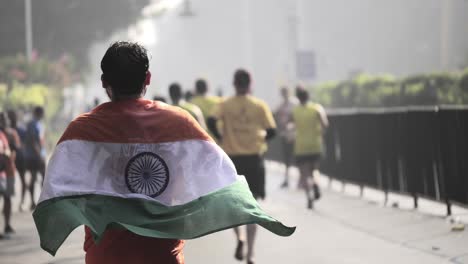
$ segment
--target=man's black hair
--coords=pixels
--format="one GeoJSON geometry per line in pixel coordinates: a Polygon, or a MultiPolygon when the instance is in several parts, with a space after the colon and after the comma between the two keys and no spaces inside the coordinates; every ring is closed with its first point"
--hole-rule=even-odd
{"type": "Polygon", "coordinates": [[[120,41],[114,43],[109,47],[101,61],[102,77],[103,81],[107,82],[112,87],[112,92],[118,95],[134,95],[139,94],[142,92],[147,73],[149,66],[149,61],[146,48],[136,43],[120,41]]]}
{"type": "Polygon", "coordinates": [[[172,99],[176,99],[178,100],[182,98],[183,94],[181,85],[178,83],[171,83],[169,87],[169,94],[171,98],[172,99]]]}
{"type": "Polygon", "coordinates": [[[44,115],[44,108],[41,106],[36,106],[35,108],[34,106],[33,113],[34,117],[42,118],[44,115]]]}
{"type": "Polygon", "coordinates": [[[193,96],[194,96],[192,91],[186,91],[184,95],[184,99],[188,102],[190,102],[192,100],[193,96]]]}
{"type": "Polygon", "coordinates": [[[296,89],[296,96],[302,104],[308,101],[309,99],[309,93],[305,88],[301,86],[297,86],[296,89]]]}
{"type": "Polygon", "coordinates": [[[197,79],[195,83],[195,87],[196,93],[202,95],[206,94],[208,87],[207,82],[203,79],[197,79]]]}
{"type": "Polygon", "coordinates": [[[251,80],[250,75],[247,71],[243,69],[240,69],[236,71],[234,75],[234,86],[237,88],[245,89],[249,88],[251,80]]]}

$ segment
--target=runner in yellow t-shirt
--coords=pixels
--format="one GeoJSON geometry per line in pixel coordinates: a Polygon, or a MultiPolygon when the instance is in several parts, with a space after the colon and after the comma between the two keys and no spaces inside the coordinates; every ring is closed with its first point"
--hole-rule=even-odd
{"type": "MultiPolygon", "coordinates": [[[[239,175],[244,175],[255,198],[263,199],[265,196],[265,171],[263,155],[267,148],[266,141],[274,137],[276,125],[271,112],[267,105],[261,100],[249,95],[250,91],[250,74],[244,70],[237,70],[234,75],[234,84],[236,91],[236,95],[227,99],[219,104],[213,117],[208,120],[208,126],[212,133],[219,141],[225,152],[229,155],[235,166],[239,175]],[[218,120],[223,122],[223,132],[221,137],[216,125],[218,120]]],[[[253,247],[256,231],[256,225],[247,225],[247,242],[248,247],[247,256],[248,263],[253,263],[253,247]]],[[[241,260],[244,258],[243,251],[243,239],[239,229],[235,227],[235,231],[238,242],[235,254],[236,259],[241,260]]]]}
{"type": "Polygon", "coordinates": [[[203,114],[199,107],[194,104],[188,102],[184,100],[183,99],[183,93],[180,84],[176,83],[172,83],[169,87],[169,94],[174,106],[178,106],[183,109],[190,113],[198,122],[204,129],[206,129],[205,120],[203,116],[203,114]]]}
{"type": "Polygon", "coordinates": [[[300,183],[302,183],[305,190],[309,209],[313,209],[313,199],[310,192],[310,186],[308,180],[310,177],[312,180],[312,186],[316,200],[320,198],[320,190],[314,178],[314,173],[318,173],[318,164],[323,151],[322,140],[322,136],[326,127],[328,126],[328,121],[324,110],[321,105],[309,102],[309,95],[308,91],[301,87],[296,88],[296,95],[301,105],[296,106],[293,111],[293,119],[296,130],[296,135],[294,149],[294,153],[296,157],[296,163],[300,172],[300,183]]]}
{"type": "Polygon", "coordinates": [[[206,119],[213,115],[215,107],[222,101],[221,97],[208,95],[208,86],[207,82],[203,79],[198,79],[195,83],[195,95],[190,102],[198,106],[201,110],[205,118],[206,119]]]}
{"type": "MultiPolygon", "coordinates": [[[[201,110],[205,119],[206,124],[209,117],[213,116],[216,108],[222,100],[222,97],[208,95],[208,86],[207,82],[203,79],[198,79],[195,83],[195,95],[190,102],[197,105],[201,110]]],[[[218,124],[218,129],[222,128],[221,121],[218,124]]],[[[209,133],[212,137],[213,136],[210,131],[209,133]]]]}

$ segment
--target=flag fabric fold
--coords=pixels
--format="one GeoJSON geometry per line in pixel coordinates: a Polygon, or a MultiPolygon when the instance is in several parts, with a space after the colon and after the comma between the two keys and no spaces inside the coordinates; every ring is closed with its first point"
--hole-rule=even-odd
{"type": "Polygon", "coordinates": [[[184,111],[162,103],[141,99],[125,101],[103,104],[92,111],[77,118],[68,127],[57,145],[49,162],[43,187],[38,205],[33,215],[40,238],[42,248],[53,255],[73,230],[82,225],[89,226],[97,243],[108,228],[124,228],[138,235],[162,238],[191,239],[240,225],[256,223],[278,235],[290,236],[296,228],[287,227],[265,213],[259,206],[253,197],[244,178],[237,174],[234,166],[223,150],[216,145],[191,116],[184,111]]]}

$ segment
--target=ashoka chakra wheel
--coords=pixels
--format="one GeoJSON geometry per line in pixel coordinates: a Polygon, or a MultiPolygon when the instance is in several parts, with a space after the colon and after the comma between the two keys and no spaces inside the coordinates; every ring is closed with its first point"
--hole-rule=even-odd
{"type": "Polygon", "coordinates": [[[160,195],[166,188],[169,182],[169,170],[164,160],[159,156],[151,152],[142,152],[131,158],[127,164],[125,171],[125,178],[128,189],[132,192],[146,195],[154,198],[160,195]]]}

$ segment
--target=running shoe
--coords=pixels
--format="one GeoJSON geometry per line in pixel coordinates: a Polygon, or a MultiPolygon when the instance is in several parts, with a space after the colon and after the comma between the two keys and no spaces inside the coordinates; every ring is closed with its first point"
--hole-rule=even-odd
{"type": "Polygon", "coordinates": [[[284,188],[288,188],[289,184],[287,181],[284,181],[281,185],[280,187],[284,189],[284,188]]]}
{"type": "Polygon", "coordinates": [[[313,187],[314,194],[314,198],[315,200],[319,200],[321,197],[321,192],[319,187],[315,182],[312,187],[313,187]]]}
{"type": "Polygon", "coordinates": [[[7,235],[15,233],[15,230],[9,225],[5,227],[4,234],[7,235]]]}
{"type": "Polygon", "coordinates": [[[235,259],[240,260],[238,261],[242,261],[244,259],[243,248],[243,243],[244,245],[243,241],[241,241],[239,240],[237,244],[236,250],[235,253],[235,259]]]}

